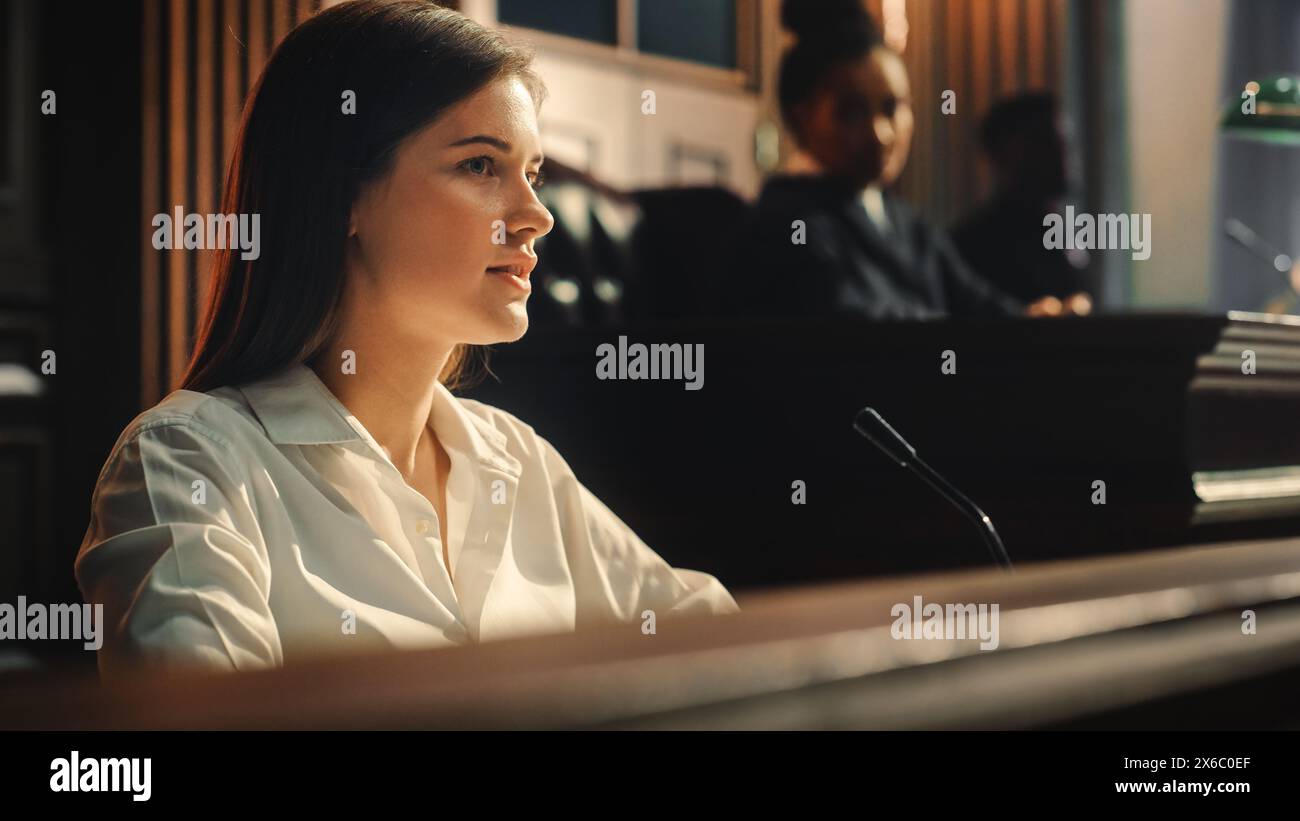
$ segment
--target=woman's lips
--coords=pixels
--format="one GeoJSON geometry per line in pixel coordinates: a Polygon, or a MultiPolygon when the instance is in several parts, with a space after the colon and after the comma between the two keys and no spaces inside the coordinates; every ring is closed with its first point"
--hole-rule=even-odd
{"type": "Polygon", "coordinates": [[[520,269],[516,266],[494,266],[485,270],[488,274],[508,282],[513,286],[525,292],[531,292],[531,285],[527,275],[521,276],[519,274],[520,269]]]}

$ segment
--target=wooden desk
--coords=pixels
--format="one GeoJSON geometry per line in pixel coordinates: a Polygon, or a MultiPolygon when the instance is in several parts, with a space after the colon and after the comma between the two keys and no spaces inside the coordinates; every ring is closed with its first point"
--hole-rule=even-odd
{"type": "Polygon", "coordinates": [[[915,478],[899,470],[851,429],[859,409],[871,404],[916,447],[923,458],[977,501],[996,523],[1014,561],[1022,562],[1141,551],[1164,546],[1300,535],[1300,318],[1239,314],[1222,316],[1169,314],[976,322],[686,321],[533,334],[493,351],[491,378],[469,394],[518,414],[554,443],[583,482],[670,562],[713,572],[731,589],[983,566],[987,555],[971,525],[915,478]],[[705,348],[703,389],[685,391],[682,381],[598,380],[595,373],[597,347],[622,335],[630,342],[700,344],[705,348]],[[790,503],[795,479],[806,485],[806,505],[790,503]],[[942,352],[955,352],[956,374],[941,372],[942,352]],[[1242,352],[1255,352],[1255,374],[1242,374],[1242,352]],[[1094,481],[1105,481],[1106,504],[1093,504],[1094,481]]]}
{"type": "Polygon", "coordinates": [[[794,588],[741,596],[742,614],[659,622],[657,635],[642,635],[639,626],[377,657],[336,658],[275,671],[136,682],[110,692],[91,682],[11,679],[0,684],[0,728],[80,729],[363,728],[923,728],[1044,726],[1300,668],[1300,540],[1230,544],[1044,564],[1008,574],[990,570],[794,588]],[[998,603],[999,647],[981,652],[978,639],[902,640],[891,638],[891,608],[916,596],[935,603],[998,603]],[[1257,634],[1243,635],[1241,612],[1249,607],[1257,613],[1257,634]]]}

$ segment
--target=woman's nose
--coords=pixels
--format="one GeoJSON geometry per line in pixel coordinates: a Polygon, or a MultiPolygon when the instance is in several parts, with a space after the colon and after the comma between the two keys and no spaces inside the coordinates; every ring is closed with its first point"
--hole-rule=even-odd
{"type": "Polygon", "coordinates": [[[555,223],[553,215],[540,200],[535,189],[529,184],[527,188],[527,199],[516,212],[511,229],[511,233],[524,235],[532,239],[547,235],[553,228],[555,223]]]}

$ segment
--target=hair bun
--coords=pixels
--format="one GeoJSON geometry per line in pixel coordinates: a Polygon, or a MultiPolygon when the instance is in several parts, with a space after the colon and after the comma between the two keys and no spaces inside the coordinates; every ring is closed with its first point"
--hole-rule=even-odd
{"type": "Polygon", "coordinates": [[[875,33],[876,25],[866,10],[861,0],[783,0],[780,17],[782,26],[796,35],[801,40],[821,39],[838,35],[847,31],[875,33]]]}

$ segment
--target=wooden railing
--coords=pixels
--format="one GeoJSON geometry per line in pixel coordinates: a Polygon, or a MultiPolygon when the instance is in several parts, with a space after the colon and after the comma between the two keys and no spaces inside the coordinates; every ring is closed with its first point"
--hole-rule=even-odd
{"type": "Polygon", "coordinates": [[[392,655],[334,658],[254,673],[149,677],[104,687],[91,680],[9,677],[0,687],[0,728],[82,729],[365,728],[891,728],[1032,727],[1067,722],[1300,668],[1300,540],[1227,544],[1039,565],[1012,573],[990,570],[781,589],[740,596],[741,614],[659,621],[655,635],[644,635],[639,625],[392,655]],[[897,605],[914,605],[917,596],[924,603],[998,605],[996,648],[979,638],[896,639],[897,605]]]}

